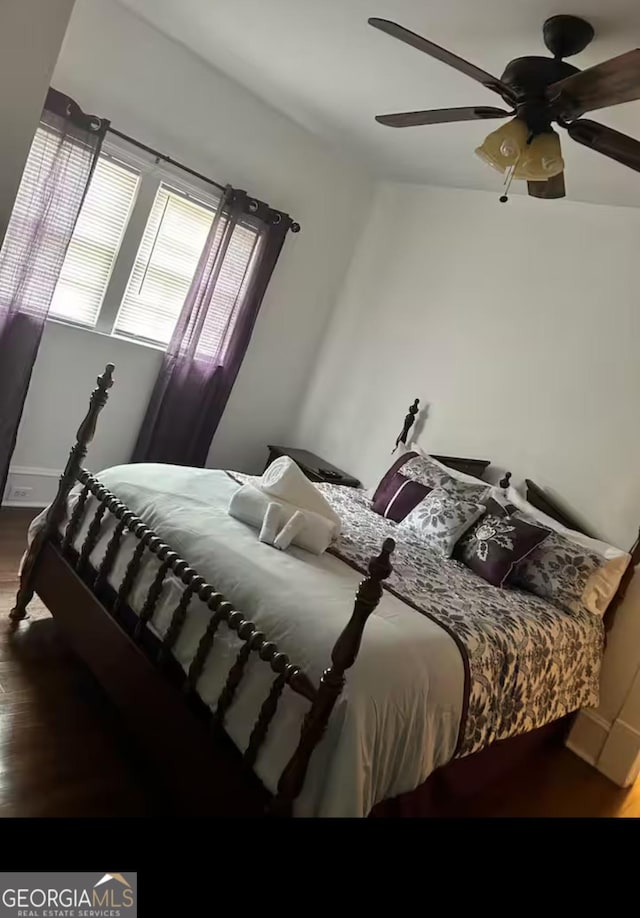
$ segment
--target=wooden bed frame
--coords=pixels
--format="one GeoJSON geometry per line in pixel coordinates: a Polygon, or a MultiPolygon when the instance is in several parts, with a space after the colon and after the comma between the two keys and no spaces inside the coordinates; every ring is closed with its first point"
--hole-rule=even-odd
{"type": "MultiPolygon", "coordinates": [[[[394,541],[387,538],[378,557],[371,558],[368,577],[359,585],[351,617],[332,649],[331,661],[318,686],[261,631],[195,571],[82,466],[113,380],[113,365],[108,364],[92,394],[87,415],[80,425],[55,497],[23,563],[20,585],[11,618],[16,625],[24,616],[35,591],[65,631],[69,641],[120,710],[133,738],[151,755],[149,772],[167,808],[180,815],[289,815],[302,788],[312,754],[324,734],[335,703],[344,688],[346,673],[357,657],[365,624],[381,599],[383,581],[390,575],[394,541]],[[285,689],[296,692],[310,702],[295,751],[280,776],[275,796],[268,793],[252,769],[285,689]],[[224,721],[251,656],[270,667],[275,677],[258,715],[246,751],[241,755],[223,730],[224,721]],[[212,714],[194,690],[211,650],[217,630],[223,624],[236,633],[242,643],[212,714]],[[179,636],[193,596],[206,603],[211,614],[208,625],[186,675],[170,653],[179,636]],[[185,585],[164,639],[160,640],[148,627],[169,571],[185,585]],[[146,553],[154,554],[160,563],[139,615],[133,612],[127,602],[146,553]],[[107,581],[126,531],[139,539],[117,591],[107,581]],[[88,563],[107,513],[118,520],[97,571],[88,563]],[[73,547],[91,494],[98,502],[81,548],[73,547]],[[70,491],[79,481],[83,487],[65,530],[60,532],[70,491]]],[[[567,717],[547,727],[503,742],[439,769],[417,790],[376,806],[371,815],[425,815],[438,811],[447,795],[457,796],[460,785],[467,794],[503,773],[526,751],[566,732],[567,717]]],[[[475,474],[484,471],[489,461],[439,456],[448,466],[475,474]]],[[[397,442],[404,441],[418,411],[416,399],[397,442]]]]}

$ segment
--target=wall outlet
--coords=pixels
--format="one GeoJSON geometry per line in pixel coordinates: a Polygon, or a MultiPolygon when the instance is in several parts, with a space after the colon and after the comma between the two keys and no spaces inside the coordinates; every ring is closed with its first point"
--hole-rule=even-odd
{"type": "Polygon", "coordinates": [[[24,500],[28,499],[32,491],[32,487],[19,486],[15,486],[11,488],[9,495],[9,499],[14,500],[24,500]]]}

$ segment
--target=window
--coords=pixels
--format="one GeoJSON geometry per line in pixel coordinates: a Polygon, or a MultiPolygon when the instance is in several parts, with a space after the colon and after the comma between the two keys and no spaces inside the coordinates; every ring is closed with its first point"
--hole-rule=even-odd
{"type": "Polygon", "coordinates": [[[95,326],[138,186],[139,174],[132,169],[105,156],[101,156],[96,165],[67,253],[50,307],[50,315],[90,326],[95,326]]]}
{"type": "MultiPolygon", "coordinates": [[[[71,240],[50,307],[49,317],[164,348],[170,339],[194,275],[216,213],[219,197],[206,187],[185,179],[124,146],[105,143],[98,159],[71,240]]],[[[244,291],[256,248],[257,235],[250,227],[238,226],[234,232],[218,284],[214,308],[210,310],[201,334],[198,353],[210,355],[223,348],[229,335],[233,306],[244,291]]],[[[52,133],[41,125],[33,144],[51,144],[52,133]]],[[[25,173],[23,181],[34,180],[25,173]]],[[[19,217],[28,222],[27,212],[19,217]]]]}
{"type": "Polygon", "coordinates": [[[115,324],[115,333],[145,339],[164,344],[168,343],[187,293],[214,218],[214,211],[161,183],[156,196],[115,324]]]}

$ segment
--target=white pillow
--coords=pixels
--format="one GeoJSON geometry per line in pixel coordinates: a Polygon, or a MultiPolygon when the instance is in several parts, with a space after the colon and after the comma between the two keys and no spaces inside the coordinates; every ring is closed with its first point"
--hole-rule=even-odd
{"type": "MultiPolygon", "coordinates": [[[[607,560],[624,556],[630,557],[628,553],[603,541],[590,537],[577,531],[568,528],[539,510],[523,498],[514,487],[510,486],[506,493],[506,502],[514,505],[517,509],[535,519],[545,526],[561,534],[575,543],[600,555],[607,560]]],[[[503,495],[501,502],[506,503],[503,495]]]]}

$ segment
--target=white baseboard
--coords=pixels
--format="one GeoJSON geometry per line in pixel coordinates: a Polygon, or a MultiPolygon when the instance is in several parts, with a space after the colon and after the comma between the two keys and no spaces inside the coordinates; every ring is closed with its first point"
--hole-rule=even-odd
{"type": "Polygon", "coordinates": [[[636,779],[640,762],[640,733],[636,728],[618,718],[613,725],[596,765],[599,771],[620,787],[629,787],[636,779]]]}
{"type": "Polygon", "coordinates": [[[43,508],[51,502],[56,493],[61,472],[57,470],[44,468],[12,466],[9,473],[2,503],[5,507],[43,508]]]}
{"type": "Polygon", "coordinates": [[[595,711],[590,709],[579,711],[574,724],[566,741],[566,746],[575,754],[591,765],[596,766],[601,753],[606,743],[612,725],[595,711]]]}
{"type": "Polygon", "coordinates": [[[599,771],[617,785],[624,788],[630,786],[636,778],[640,769],[640,730],[618,718],[612,725],[593,710],[585,710],[579,712],[566,744],[572,752],[599,771]]]}

